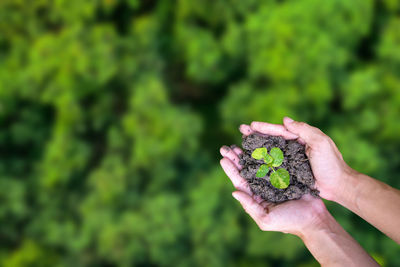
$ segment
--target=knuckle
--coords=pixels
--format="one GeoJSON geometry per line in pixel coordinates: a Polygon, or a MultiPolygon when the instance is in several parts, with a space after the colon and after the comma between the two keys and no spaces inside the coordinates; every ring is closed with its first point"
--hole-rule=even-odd
{"type": "Polygon", "coordinates": [[[235,184],[234,185],[235,189],[241,191],[247,192],[250,191],[250,188],[246,180],[242,179],[241,179],[235,184]]]}
{"type": "Polygon", "coordinates": [[[237,153],[232,152],[234,151],[232,150],[228,152],[228,155],[231,160],[235,162],[237,162],[239,158],[238,157],[236,154],[237,153]]]}
{"type": "Polygon", "coordinates": [[[259,122],[255,121],[257,122],[252,122],[250,125],[249,129],[253,130],[254,131],[262,131],[260,132],[264,131],[265,126],[266,128],[266,123],[262,122],[259,122]]]}
{"type": "Polygon", "coordinates": [[[303,129],[307,127],[309,125],[304,122],[300,121],[301,122],[296,122],[297,127],[303,129]]]}
{"type": "Polygon", "coordinates": [[[329,137],[323,132],[318,128],[316,127],[310,126],[312,130],[315,135],[320,137],[321,138],[328,138],[329,140],[329,137]]]}
{"type": "Polygon", "coordinates": [[[321,135],[317,135],[314,140],[314,145],[318,148],[322,148],[326,147],[330,145],[329,138],[328,138],[325,136],[321,135]]]}

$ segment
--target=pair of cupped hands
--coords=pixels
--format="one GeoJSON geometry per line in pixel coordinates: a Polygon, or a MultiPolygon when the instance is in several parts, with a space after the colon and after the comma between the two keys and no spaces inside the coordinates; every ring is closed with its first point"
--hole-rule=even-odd
{"type": "MultiPolygon", "coordinates": [[[[239,172],[242,167],[239,163],[239,156],[243,151],[235,146],[222,146],[220,152],[223,157],[220,162],[223,169],[232,182],[236,190],[232,194],[235,199],[239,201],[245,210],[254,220],[262,231],[278,231],[286,233],[294,234],[301,237],[309,230],[319,228],[323,223],[324,215],[327,211],[322,200],[307,194],[298,200],[289,201],[279,204],[275,204],[265,201],[258,196],[253,195],[246,180],[240,176],[239,172]]],[[[321,197],[328,200],[337,201],[337,197],[342,195],[345,190],[345,184],[346,177],[354,172],[344,161],[341,154],[332,140],[320,130],[303,122],[298,122],[286,117],[283,120],[283,125],[273,124],[262,122],[253,122],[249,125],[243,124],[239,128],[241,133],[246,136],[255,133],[277,136],[280,136],[287,140],[295,140],[305,145],[306,153],[309,159],[314,176],[316,180],[315,185],[320,192],[321,197]]]]}

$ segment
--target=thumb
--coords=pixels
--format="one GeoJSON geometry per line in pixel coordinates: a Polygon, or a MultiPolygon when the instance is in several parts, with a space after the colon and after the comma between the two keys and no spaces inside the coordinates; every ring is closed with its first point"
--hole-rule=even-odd
{"type": "Polygon", "coordinates": [[[256,201],[249,195],[247,193],[240,191],[236,191],[232,193],[232,196],[237,200],[238,200],[244,209],[252,218],[257,224],[261,229],[262,224],[262,220],[266,214],[265,209],[256,201]]]}
{"type": "Polygon", "coordinates": [[[319,142],[326,137],[324,133],[322,131],[315,127],[313,127],[307,124],[307,123],[295,121],[288,117],[283,118],[283,123],[286,129],[291,132],[299,136],[304,142],[310,146],[319,142]]]}

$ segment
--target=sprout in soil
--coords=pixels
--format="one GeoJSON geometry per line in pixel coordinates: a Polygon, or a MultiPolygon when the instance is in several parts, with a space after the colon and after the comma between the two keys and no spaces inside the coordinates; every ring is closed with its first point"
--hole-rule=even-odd
{"type": "Polygon", "coordinates": [[[262,148],[257,148],[253,151],[252,156],[255,159],[259,160],[263,159],[265,163],[261,165],[256,174],[256,178],[261,178],[265,176],[268,172],[271,167],[272,172],[270,176],[270,183],[275,187],[279,189],[283,189],[288,187],[290,182],[290,175],[286,169],[282,168],[275,170],[274,167],[278,167],[282,164],[284,157],[283,153],[281,149],[277,147],[273,147],[268,154],[268,150],[264,147],[260,147],[262,148]]]}

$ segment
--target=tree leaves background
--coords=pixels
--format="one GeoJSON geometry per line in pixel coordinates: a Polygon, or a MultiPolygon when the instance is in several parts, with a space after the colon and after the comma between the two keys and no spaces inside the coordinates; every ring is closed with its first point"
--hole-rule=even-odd
{"type": "MultiPolygon", "coordinates": [[[[298,238],[278,233],[261,233],[231,197],[232,187],[218,165],[218,149],[222,144],[240,143],[239,124],[257,120],[279,123],[284,115],[308,122],[322,129],[333,138],[351,167],[399,188],[400,108],[400,2],[396,0],[337,0],[321,2],[311,0],[281,1],[198,0],[194,1],[150,0],[66,0],[52,1],[2,0],[0,5],[0,261],[3,266],[314,266],[315,262],[298,238]]],[[[398,266],[400,249],[397,245],[355,215],[333,203],[327,203],[329,209],[343,226],[384,266],[398,266]]]]}

